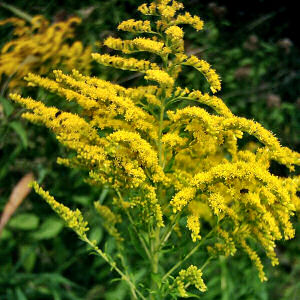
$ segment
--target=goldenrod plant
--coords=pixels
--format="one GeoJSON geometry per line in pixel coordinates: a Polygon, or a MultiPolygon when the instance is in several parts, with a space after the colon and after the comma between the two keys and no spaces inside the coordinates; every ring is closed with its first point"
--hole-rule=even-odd
{"type": "Polygon", "coordinates": [[[51,24],[41,15],[37,15],[27,20],[17,17],[13,17],[0,21],[0,25],[11,23],[14,27],[13,33],[14,38],[2,47],[0,55],[0,80],[5,78],[10,88],[20,87],[26,84],[23,80],[23,77],[30,72],[35,72],[41,75],[46,75],[56,67],[62,67],[66,72],[75,68],[86,74],[89,73],[91,66],[91,46],[85,47],[79,40],[70,44],[70,40],[74,40],[74,34],[75,26],[81,22],[81,19],[77,17],[71,17],[66,21],[62,21],[51,24]]]}
{"type": "Polygon", "coordinates": [[[88,172],[87,182],[110,191],[112,198],[107,197],[105,203],[96,202],[95,207],[103,221],[104,226],[114,239],[117,246],[115,252],[108,253],[88,238],[88,225],[79,209],[73,211],[57,201],[36,182],[31,185],[65,221],[68,226],[99,255],[103,258],[128,285],[132,299],[174,299],[191,296],[191,291],[202,294],[207,290],[206,283],[211,278],[205,278],[205,268],[214,258],[233,256],[238,251],[244,251],[256,267],[261,281],[267,280],[260,255],[264,252],[274,266],[279,263],[275,251],[276,241],[293,239],[295,232],[291,221],[300,199],[295,195],[299,189],[299,180],[294,167],[300,165],[300,154],[280,145],[276,137],[255,121],[235,116],[218,96],[212,95],[221,90],[221,81],[215,70],[205,61],[195,56],[185,54],[183,25],[189,25],[199,32],[204,24],[200,18],[187,12],[181,13],[184,4],[176,1],[158,0],[149,4],[142,4],[138,9],[145,17],[141,20],[130,19],[119,24],[118,30],[128,32],[133,39],[124,40],[110,36],[102,44],[121,54],[93,53],[92,58],[104,66],[141,73],[145,77],[144,85],[129,88],[94,77],[85,76],[75,69],[69,76],[59,70],[54,71],[56,81],[30,73],[25,78],[30,86],[39,86],[79,105],[80,115],[45,105],[41,102],[15,94],[10,95],[11,99],[28,109],[22,116],[31,122],[42,124],[52,130],[58,139],[69,151],[69,156],[58,159],[58,163],[73,168],[80,168],[88,172]],[[178,86],[178,77],[189,71],[192,67],[205,77],[211,92],[178,86]],[[290,169],[290,177],[281,178],[270,173],[269,169],[272,160],[290,169]],[[244,134],[252,136],[257,140],[257,147],[252,150],[241,148],[239,143],[244,134]],[[139,255],[150,271],[138,276],[139,266],[134,262],[139,255]],[[142,53],[149,54],[150,60],[140,60],[142,53]]]}

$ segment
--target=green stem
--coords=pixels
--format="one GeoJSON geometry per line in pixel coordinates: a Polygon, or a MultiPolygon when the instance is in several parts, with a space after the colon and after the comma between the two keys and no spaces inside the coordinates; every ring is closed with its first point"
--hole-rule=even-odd
{"type": "MultiPolygon", "coordinates": [[[[151,255],[149,251],[148,247],[145,241],[141,235],[139,233],[137,227],[136,227],[134,222],[130,213],[126,208],[125,211],[125,212],[134,230],[142,245],[144,249],[147,256],[148,256],[149,260],[151,260],[151,255]]],[[[121,201],[124,201],[122,196],[119,190],[116,190],[117,194],[121,201]]]]}
{"type": "MultiPolygon", "coordinates": [[[[150,238],[151,244],[151,261],[150,259],[152,274],[158,274],[159,258],[160,233],[160,227],[156,227],[154,231],[152,229],[150,238]]],[[[164,120],[165,104],[164,93],[162,93],[161,107],[160,112],[159,119],[158,138],[157,142],[158,152],[158,158],[159,164],[162,168],[163,166],[162,143],[163,121],[164,120]]],[[[154,278],[152,276],[151,279],[151,291],[157,291],[158,289],[157,284],[154,278]]],[[[161,182],[158,186],[157,191],[158,198],[161,203],[162,197],[162,185],[161,182]]],[[[150,294],[150,299],[155,299],[155,296],[152,294],[150,294]]],[[[167,65],[164,66],[167,67],[167,65]]]]}
{"type": "Polygon", "coordinates": [[[161,238],[161,241],[158,247],[157,251],[158,251],[162,248],[169,238],[174,229],[174,227],[175,227],[178,220],[180,216],[180,214],[177,214],[171,224],[170,224],[161,238]]]}
{"type": "Polygon", "coordinates": [[[166,280],[168,276],[169,276],[178,268],[189,258],[197,251],[199,247],[203,245],[206,240],[210,237],[213,232],[213,230],[211,230],[194,248],[180,261],[176,264],[163,276],[162,281],[166,280]]]}
{"type": "MultiPolygon", "coordinates": [[[[105,253],[101,250],[95,245],[85,236],[81,237],[83,241],[84,241],[91,246],[93,250],[107,262],[111,267],[113,269],[121,276],[122,280],[126,281],[129,286],[131,290],[135,291],[135,292],[142,300],[146,300],[146,298],[142,295],[140,291],[138,291],[136,287],[129,277],[125,274],[119,269],[114,261],[105,253]]],[[[137,297],[134,299],[138,299],[137,297]]]]}
{"type": "Polygon", "coordinates": [[[207,260],[205,262],[200,269],[202,272],[205,268],[210,262],[213,258],[212,256],[209,256],[207,260]]]}
{"type": "Polygon", "coordinates": [[[17,16],[31,23],[32,19],[32,18],[33,17],[28,14],[22,11],[16,7],[2,2],[1,4],[0,2],[0,6],[1,6],[9,10],[17,16]]]}
{"type": "Polygon", "coordinates": [[[145,241],[141,235],[139,234],[137,229],[135,225],[131,215],[129,211],[127,210],[126,209],[126,213],[131,224],[142,245],[148,258],[151,259],[151,255],[145,241]]]}
{"type": "MultiPolygon", "coordinates": [[[[126,263],[123,253],[123,248],[121,244],[117,240],[117,246],[118,252],[120,259],[122,265],[125,271],[126,276],[129,278],[130,278],[130,275],[128,271],[129,269],[126,263]]],[[[136,293],[134,289],[130,286],[131,298],[132,299],[137,299],[136,293]]]]}
{"type": "Polygon", "coordinates": [[[228,288],[227,279],[227,270],[226,261],[224,256],[220,256],[219,258],[221,269],[221,288],[222,294],[221,299],[224,300],[228,300],[229,298],[228,288]]]}
{"type": "Polygon", "coordinates": [[[172,99],[168,102],[166,106],[170,105],[171,104],[175,103],[182,100],[185,100],[197,102],[199,103],[199,100],[187,97],[181,96],[179,97],[177,97],[172,99]]]}

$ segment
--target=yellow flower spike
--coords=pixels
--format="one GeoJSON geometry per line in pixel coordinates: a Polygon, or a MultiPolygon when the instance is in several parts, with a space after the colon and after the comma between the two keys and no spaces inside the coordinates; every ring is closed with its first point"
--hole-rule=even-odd
{"type": "Polygon", "coordinates": [[[147,80],[152,80],[158,82],[160,85],[165,86],[173,86],[174,84],[174,79],[168,75],[169,74],[165,72],[160,70],[147,70],[146,73],[147,74],[143,77],[147,80]]]}
{"type": "Polygon", "coordinates": [[[269,131],[265,129],[258,123],[251,120],[248,120],[244,118],[234,116],[234,117],[226,119],[222,122],[222,128],[228,130],[233,130],[237,129],[248,133],[254,136],[262,143],[269,148],[268,151],[270,152],[264,152],[269,154],[269,159],[273,159],[279,162],[288,166],[293,164],[300,165],[300,154],[293,151],[285,147],[281,147],[279,142],[275,136],[269,131]]]}
{"type": "Polygon", "coordinates": [[[200,231],[200,226],[199,217],[195,215],[189,215],[187,218],[187,228],[191,231],[191,235],[193,242],[197,242],[196,241],[201,239],[201,236],[199,235],[200,231]]]}
{"type": "Polygon", "coordinates": [[[159,70],[159,66],[155,63],[151,63],[150,61],[142,60],[138,60],[134,58],[125,58],[118,56],[111,56],[107,54],[103,54],[103,55],[96,53],[92,53],[92,58],[99,63],[105,66],[108,66],[120,69],[134,71],[145,72],[148,70],[159,70]]]}
{"type": "Polygon", "coordinates": [[[168,19],[173,18],[176,12],[176,10],[174,6],[168,5],[170,1],[168,0],[162,0],[158,2],[157,7],[158,13],[163,17],[161,18],[168,19]]]}
{"type": "Polygon", "coordinates": [[[152,52],[158,54],[164,54],[169,52],[171,51],[163,48],[165,47],[164,43],[156,41],[150,39],[142,38],[135,38],[132,42],[135,47],[140,51],[146,51],[151,53],[152,52]]]}
{"type": "Polygon", "coordinates": [[[82,118],[74,114],[59,111],[56,107],[46,107],[43,103],[34,100],[30,98],[23,98],[19,95],[15,94],[10,94],[10,98],[28,109],[33,111],[34,117],[35,122],[39,122],[43,124],[47,127],[55,132],[58,140],[64,144],[72,149],[76,149],[79,141],[84,142],[96,143],[102,144],[102,140],[98,135],[97,131],[93,128],[82,118]]]}
{"type": "Polygon", "coordinates": [[[145,15],[157,15],[157,10],[156,12],[157,6],[158,5],[154,2],[153,2],[149,5],[148,5],[145,3],[141,5],[138,7],[138,11],[145,15]]]}
{"type": "Polygon", "coordinates": [[[117,38],[109,37],[104,40],[103,44],[108,47],[112,49],[121,51],[124,53],[128,54],[134,52],[134,46],[131,40],[123,40],[119,38],[117,38]]]}
{"type": "Polygon", "coordinates": [[[253,228],[253,232],[257,238],[257,239],[263,247],[267,255],[267,256],[271,261],[272,266],[275,266],[279,264],[279,261],[275,252],[275,246],[276,246],[273,238],[268,233],[264,232],[263,233],[257,229],[255,228],[253,228]]]}
{"type": "Polygon", "coordinates": [[[245,240],[241,240],[240,242],[242,247],[244,250],[248,255],[251,260],[255,265],[258,271],[261,282],[266,281],[267,281],[267,277],[265,275],[265,271],[264,273],[263,266],[261,260],[256,252],[252,249],[250,247],[246,242],[245,240]]]}
{"type": "Polygon", "coordinates": [[[139,20],[137,21],[133,19],[129,19],[129,20],[121,22],[117,28],[119,30],[126,31],[134,33],[136,33],[151,32],[151,28],[150,21],[143,21],[139,20]]]}
{"type": "MultiPolygon", "coordinates": [[[[73,69],[72,71],[72,75],[68,75],[74,79],[78,82],[85,83],[92,87],[97,87],[103,89],[109,89],[110,91],[119,92],[123,92],[127,91],[127,89],[117,84],[106,81],[102,79],[96,77],[92,77],[81,74],[78,70],[73,69]]],[[[59,78],[62,79],[61,75],[63,74],[60,72],[55,72],[55,75],[59,75],[59,78]]],[[[64,74],[63,78],[67,78],[69,76],[64,74]]]]}
{"type": "Polygon", "coordinates": [[[132,54],[130,53],[140,52],[144,51],[157,54],[160,55],[164,55],[171,52],[171,50],[167,47],[164,46],[166,45],[162,42],[156,41],[154,39],[144,38],[136,38],[132,40],[122,40],[119,38],[108,37],[104,42],[104,46],[105,45],[110,48],[116,50],[121,51],[126,54],[132,54]]]}
{"type": "Polygon", "coordinates": [[[50,195],[48,191],[44,191],[35,181],[31,185],[37,194],[39,194],[51,207],[66,223],[66,225],[76,232],[81,238],[86,238],[86,232],[90,229],[87,227],[88,223],[84,220],[82,215],[80,211],[77,209],[73,211],[67,207],[62,204],[58,202],[50,195]]]}
{"type": "Polygon", "coordinates": [[[215,70],[211,68],[211,66],[207,62],[203,60],[199,60],[197,57],[192,55],[188,58],[181,64],[193,67],[203,74],[210,85],[210,88],[213,93],[217,93],[216,92],[221,90],[221,81],[218,75],[215,70]]]}
{"type": "Polygon", "coordinates": [[[144,3],[138,7],[138,11],[145,15],[150,15],[155,13],[155,7],[154,10],[152,10],[148,7],[146,3],[144,3]]]}
{"type": "Polygon", "coordinates": [[[178,15],[176,19],[175,19],[173,23],[177,25],[180,24],[186,24],[190,25],[195,29],[198,31],[202,30],[204,25],[204,22],[197,16],[191,16],[191,14],[187,12],[186,13],[182,15],[178,15]]]}
{"type": "Polygon", "coordinates": [[[232,113],[223,101],[219,98],[215,96],[210,96],[209,94],[205,93],[204,94],[200,91],[193,91],[186,96],[189,98],[194,99],[198,101],[203,104],[207,105],[212,108],[220,115],[226,117],[232,117],[233,115],[232,113]]]}
{"type": "Polygon", "coordinates": [[[227,206],[226,200],[220,193],[216,192],[211,194],[210,195],[207,200],[208,202],[208,204],[214,214],[219,217],[221,216],[221,218],[224,214],[226,215],[236,224],[240,223],[239,222],[239,218],[237,213],[231,208],[227,206]]]}
{"type": "Polygon", "coordinates": [[[183,4],[179,2],[173,0],[171,4],[172,5],[168,5],[171,1],[165,0],[163,1],[159,1],[150,3],[150,5],[145,4],[145,3],[139,6],[138,9],[142,14],[147,15],[156,15],[156,16],[160,15],[164,18],[168,19],[173,17],[177,11],[184,8],[183,4]]]}

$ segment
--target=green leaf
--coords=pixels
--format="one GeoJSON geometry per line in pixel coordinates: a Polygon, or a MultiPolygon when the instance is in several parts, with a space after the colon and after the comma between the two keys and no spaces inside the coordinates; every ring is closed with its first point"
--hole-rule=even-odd
{"type": "Polygon", "coordinates": [[[24,148],[27,148],[28,144],[28,141],[27,134],[21,123],[19,122],[14,121],[14,122],[9,123],[9,125],[19,136],[21,141],[24,148]]]}
{"type": "Polygon", "coordinates": [[[111,237],[109,237],[106,242],[104,246],[105,252],[106,253],[109,255],[111,255],[113,252],[116,246],[115,241],[115,239],[111,237]]]}
{"type": "Polygon", "coordinates": [[[21,261],[22,259],[22,264],[24,268],[28,273],[32,271],[34,267],[36,260],[36,252],[35,252],[33,247],[28,245],[22,245],[19,249],[20,253],[21,261]]]}
{"type": "Polygon", "coordinates": [[[90,231],[89,240],[94,241],[96,241],[97,245],[102,239],[103,235],[103,231],[101,227],[96,227],[94,228],[90,231]]]}
{"type": "Polygon", "coordinates": [[[7,99],[1,96],[0,97],[0,103],[2,104],[4,112],[7,117],[11,115],[11,114],[14,110],[14,108],[11,102],[7,99]]]}
{"type": "Polygon", "coordinates": [[[121,300],[125,299],[128,289],[128,288],[125,282],[122,281],[122,282],[115,287],[112,291],[109,291],[105,293],[105,299],[109,300],[112,299],[116,299],[121,300]]]}
{"type": "Polygon", "coordinates": [[[36,232],[32,233],[32,237],[37,240],[48,239],[50,239],[56,237],[60,232],[64,226],[64,222],[60,219],[56,217],[49,217],[49,218],[45,220],[45,221],[36,232]]]}
{"type": "Polygon", "coordinates": [[[195,298],[200,299],[202,298],[198,295],[188,292],[187,293],[189,298],[195,298]]]}
{"type": "Polygon", "coordinates": [[[10,231],[5,228],[4,228],[0,236],[0,240],[6,240],[12,238],[12,234],[11,231],[10,231]]]}
{"type": "Polygon", "coordinates": [[[27,298],[24,294],[20,288],[16,288],[16,292],[17,300],[27,300],[27,298]]]}
{"type": "Polygon", "coordinates": [[[78,203],[84,206],[86,206],[90,203],[90,199],[92,199],[88,196],[84,195],[76,195],[78,196],[73,196],[73,198],[74,202],[78,203]]]}
{"type": "Polygon", "coordinates": [[[162,282],[162,278],[160,274],[157,274],[151,273],[151,277],[152,281],[154,281],[160,289],[162,282]]]}
{"type": "Polygon", "coordinates": [[[167,173],[171,173],[171,171],[175,161],[175,157],[176,155],[175,151],[172,152],[172,156],[171,158],[164,170],[166,174],[167,173]]]}
{"type": "Polygon", "coordinates": [[[2,155],[0,163],[1,163],[0,172],[0,180],[2,180],[10,171],[10,167],[11,165],[22,150],[23,149],[21,145],[17,145],[14,150],[10,153],[8,154],[2,155]]]}
{"type": "Polygon", "coordinates": [[[12,228],[22,230],[33,230],[37,228],[39,224],[39,218],[35,214],[29,213],[23,213],[17,215],[10,220],[9,225],[12,228]]]}

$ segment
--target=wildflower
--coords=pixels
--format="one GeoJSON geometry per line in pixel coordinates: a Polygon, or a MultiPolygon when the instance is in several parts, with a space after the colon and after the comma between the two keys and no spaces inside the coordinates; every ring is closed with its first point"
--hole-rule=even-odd
{"type": "MultiPolygon", "coordinates": [[[[270,164],[273,160],[293,170],[300,165],[300,154],[282,146],[273,134],[254,121],[235,116],[221,99],[211,94],[178,86],[177,78],[184,66],[192,66],[203,74],[210,86],[211,92],[215,93],[221,89],[221,80],[209,63],[194,56],[187,56],[184,51],[184,32],[179,26],[187,23],[197,30],[201,30],[204,24],[199,17],[179,12],[184,6],[179,2],[167,0],[160,0],[139,6],[140,13],[155,16],[155,21],[128,20],[121,23],[118,28],[135,34],[144,33],[148,35],[126,40],[109,36],[103,44],[122,53],[115,55],[93,53],[93,59],[100,64],[122,70],[141,72],[146,80],[143,85],[128,88],[102,79],[88,76],[74,70],[68,75],[59,70],[54,71],[54,81],[31,73],[25,78],[30,86],[39,86],[78,104],[80,108],[80,114],[67,112],[30,98],[24,98],[17,94],[10,94],[11,99],[28,109],[22,116],[31,122],[42,124],[53,131],[59,141],[71,152],[70,156],[58,159],[58,163],[69,167],[87,170],[88,176],[86,180],[89,184],[104,186],[109,189],[114,199],[111,203],[95,204],[107,230],[118,242],[127,243],[126,234],[118,231],[122,228],[127,228],[126,221],[132,223],[155,275],[162,271],[158,267],[161,251],[166,242],[174,243],[174,247],[182,245],[179,237],[187,232],[191,237],[191,243],[196,243],[205,235],[206,227],[211,227],[212,240],[208,239],[207,253],[214,257],[219,255],[232,256],[239,250],[243,250],[257,268],[261,281],[266,279],[261,260],[255,250],[257,246],[261,246],[274,267],[278,262],[275,250],[276,240],[293,238],[295,234],[291,219],[299,205],[299,177],[280,178],[270,173],[270,164]],[[260,142],[241,149],[238,141],[245,133],[254,137],[260,142]],[[150,58],[142,60],[130,56],[137,52],[150,53],[150,58]],[[186,219],[186,227],[180,226],[186,219]]],[[[173,283],[182,297],[187,297],[187,286],[193,285],[202,292],[207,290],[202,278],[202,271],[195,266],[191,266],[185,270],[181,270],[173,283]]],[[[35,186],[35,188],[82,238],[88,227],[79,212],[73,212],[55,202],[48,193],[35,186]]],[[[167,272],[162,284],[174,278],[167,272]]],[[[78,44],[73,51],[76,55],[82,50],[78,44]]]]}

